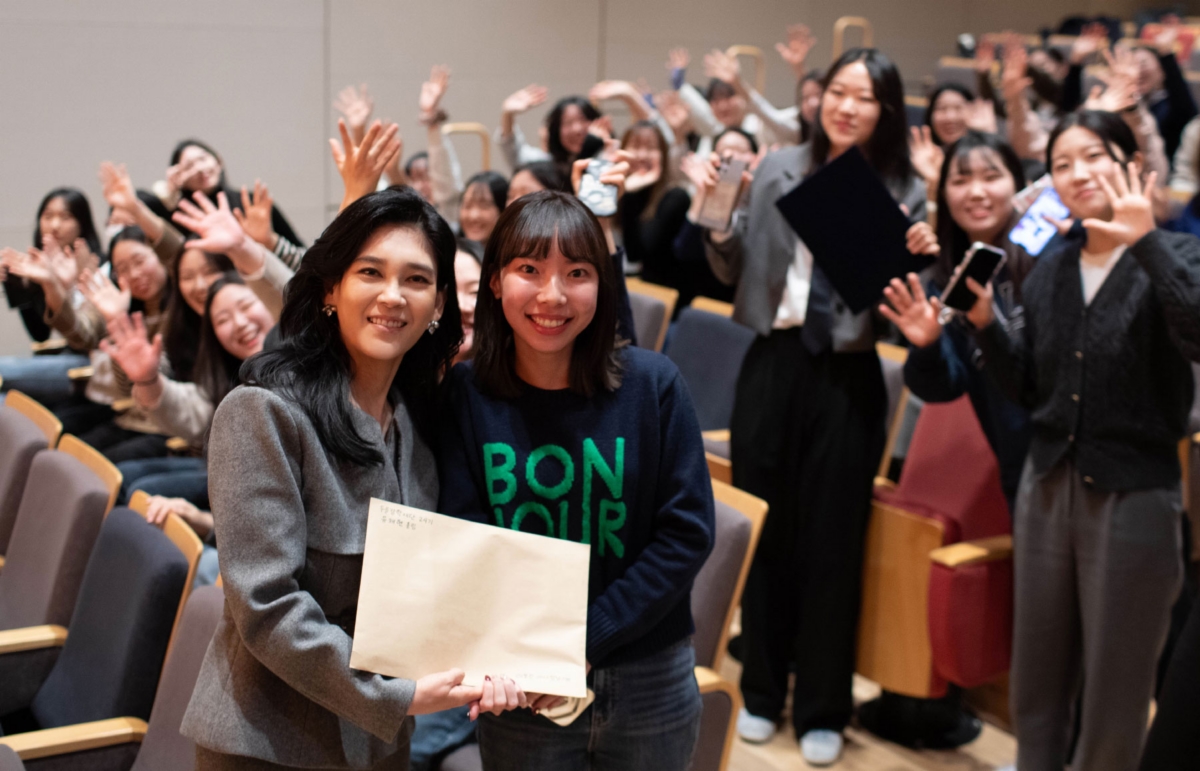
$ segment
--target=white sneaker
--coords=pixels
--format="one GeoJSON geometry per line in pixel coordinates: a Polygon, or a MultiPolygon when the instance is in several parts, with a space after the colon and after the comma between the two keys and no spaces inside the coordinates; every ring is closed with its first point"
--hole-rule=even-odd
{"type": "Polygon", "coordinates": [[[814,729],[805,733],[800,742],[801,753],[806,762],[812,766],[826,766],[831,765],[839,759],[843,749],[843,736],[838,732],[825,729],[814,729]]]}
{"type": "Polygon", "coordinates": [[[737,721],[737,730],[739,737],[748,742],[758,744],[766,743],[772,739],[778,729],[775,722],[769,719],[752,715],[744,707],[739,710],[737,721]]]}

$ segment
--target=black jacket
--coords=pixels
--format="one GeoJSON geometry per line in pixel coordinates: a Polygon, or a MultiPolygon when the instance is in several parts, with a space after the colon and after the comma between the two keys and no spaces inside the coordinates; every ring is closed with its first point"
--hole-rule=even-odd
{"type": "Polygon", "coordinates": [[[1177,442],[1185,436],[1193,395],[1192,372],[1188,360],[1200,361],[1200,240],[1192,236],[1154,230],[1122,254],[1089,306],[1083,303],[1079,245],[1075,244],[1040,261],[1022,285],[1026,323],[1019,337],[1010,337],[997,322],[977,334],[987,372],[1011,398],[1031,411],[1034,431],[1030,452],[1036,473],[1046,473],[1070,452],[1085,482],[1104,492],[1169,487],[1180,481],[1177,442]]]}

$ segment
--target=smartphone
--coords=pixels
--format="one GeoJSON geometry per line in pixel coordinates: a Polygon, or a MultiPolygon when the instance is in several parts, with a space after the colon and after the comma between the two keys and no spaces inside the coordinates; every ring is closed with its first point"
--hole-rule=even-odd
{"type": "Polygon", "coordinates": [[[972,278],[982,286],[991,281],[1006,261],[1006,255],[1002,250],[980,242],[975,242],[966,253],[962,265],[962,269],[956,273],[947,286],[942,296],[942,303],[946,308],[962,312],[969,311],[976,301],[977,297],[967,284],[966,278],[972,278]]]}
{"type": "Polygon", "coordinates": [[[617,210],[618,191],[616,186],[601,183],[600,178],[608,169],[612,165],[612,161],[601,158],[591,158],[582,177],[578,196],[597,217],[606,217],[614,215],[617,210]]]}
{"type": "Polygon", "coordinates": [[[723,161],[719,171],[718,181],[714,189],[705,199],[696,222],[702,227],[721,232],[727,231],[738,202],[739,194],[741,190],[742,176],[746,168],[746,162],[730,158],[723,161]]]}
{"type": "Polygon", "coordinates": [[[1032,256],[1038,256],[1059,231],[1045,218],[1048,216],[1058,220],[1067,220],[1070,216],[1070,212],[1060,199],[1052,186],[1045,186],[1030,205],[1009,235],[1010,241],[1021,246],[1032,256]]]}

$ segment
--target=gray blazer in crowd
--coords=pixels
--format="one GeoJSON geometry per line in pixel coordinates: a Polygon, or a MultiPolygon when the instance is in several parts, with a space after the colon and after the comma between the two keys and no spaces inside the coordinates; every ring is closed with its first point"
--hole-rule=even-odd
{"type": "Polygon", "coordinates": [[[352,428],[381,452],[385,463],[367,468],[334,463],[302,407],[264,388],[240,386],[229,394],[214,415],[209,446],[210,493],[226,599],[223,617],[208,650],[180,731],[207,749],[298,767],[363,768],[406,748],[413,721],[406,715],[414,693],[415,682],[353,670],[349,666],[370,497],[432,510],[439,500],[435,458],[417,435],[404,404],[397,395],[394,419],[386,438],[377,422],[355,409],[352,428]]]}
{"type": "MultiPolygon", "coordinates": [[[[796,188],[812,165],[811,144],[781,148],[767,155],[755,171],[748,208],[737,219],[732,236],[722,244],[705,237],[708,261],[718,279],[736,288],[733,319],[764,336],[769,335],[785,288],[787,271],[794,258],[799,238],[776,207],[777,200],[796,188]]],[[[833,299],[832,340],[834,350],[840,352],[872,350],[874,343],[870,309],[854,315],[835,292],[833,299]]],[[[926,185],[915,174],[902,190],[891,189],[894,199],[907,207],[912,221],[924,220],[926,213],[926,185]]],[[[869,227],[871,222],[863,221],[863,227],[869,227]]]]}

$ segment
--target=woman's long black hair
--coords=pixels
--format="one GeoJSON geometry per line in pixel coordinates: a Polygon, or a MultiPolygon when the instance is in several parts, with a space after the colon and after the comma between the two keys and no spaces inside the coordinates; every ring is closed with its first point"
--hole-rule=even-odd
{"type": "Polygon", "coordinates": [[[204,391],[215,409],[221,402],[240,382],[240,371],[244,362],[229,352],[217,338],[211,317],[211,308],[214,299],[221,290],[230,285],[245,285],[244,281],[236,271],[230,269],[210,285],[208,290],[199,337],[199,348],[196,358],[194,372],[195,383],[204,391]]]}
{"type": "Polygon", "coordinates": [[[454,233],[433,207],[409,187],[393,187],[364,196],[342,211],[310,248],[290,284],[279,322],[281,341],[278,347],[249,358],[241,370],[241,382],[277,391],[303,408],[311,419],[324,446],[340,461],[360,466],[376,465],[384,460],[369,442],[352,429],[355,408],[350,401],[349,385],[352,377],[352,361],[341,336],[337,316],[328,316],[322,311],[327,293],[339,282],[372,234],[387,226],[407,226],[422,235],[436,266],[436,290],[444,296],[444,307],[438,328],[431,334],[424,334],[404,356],[392,387],[399,391],[419,432],[432,445],[436,430],[436,398],[441,374],[448,369],[462,340],[461,320],[455,291],[454,262],[456,247],[454,233]]]}
{"type": "MultiPolygon", "coordinates": [[[[45,209],[54,198],[61,198],[71,215],[79,224],[80,236],[87,244],[92,253],[102,260],[107,258],[102,250],[91,212],[90,205],[85,195],[79,189],[64,187],[52,190],[44,197],[38,206],[32,243],[39,250],[43,248],[43,236],[40,229],[40,219],[45,209]]],[[[72,244],[61,244],[60,246],[71,248],[72,244]]]]}
{"type": "Polygon", "coordinates": [[[931,137],[936,145],[943,146],[944,142],[933,127],[932,120],[938,99],[945,93],[950,92],[959,94],[968,104],[974,101],[975,95],[971,90],[959,84],[953,83],[944,83],[935,87],[928,98],[928,102],[925,112],[923,124],[931,129],[931,137]]]}
{"type": "MultiPolygon", "coordinates": [[[[1022,162],[1010,145],[996,134],[968,130],[966,134],[947,148],[940,175],[936,196],[938,216],[937,233],[941,250],[934,265],[933,280],[941,288],[947,284],[954,269],[962,260],[971,242],[966,233],[953,219],[946,198],[946,185],[952,169],[967,167],[973,151],[980,150],[987,151],[997,156],[1014,181],[1014,189],[1019,192],[1026,184],[1022,162]]],[[[1028,266],[1009,265],[1014,274],[1023,276],[1028,266]]]]}
{"type": "MultiPolygon", "coordinates": [[[[185,248],[178,256],[170,271],[172,289],[165,313],[165,320],[162,326],[163,349],[170,364],[173,379],[185,382],[193,380],[203,334],[203,318],[191,308],[182,294],[179,278],[180,264],[188,248],[185,242],[185,248]]],[[[208,265],[224,274],[233,270],[232,262],[226,255],[203,252],[208,265]]]]}
{"type": "MultiPolygon", "coordinates": [[[[907,125],[902,81],[897,68],[885,54],[875,48],[853,48],[846,51],[829,69],[822,83],[823,90],[827,90],[830,83],[840,70],[853,63],[862,62],[867,69],[872,83],[874,95],[880,106],[879,119],[870,138],[862,149],[868,161],[889,188],[896,188],[906,184],[913,175],[908,146],[907,125]]],[[[814,127],[812,143],[813,171],[829,161],[830,141],[822,123],[819,110],[814,127]]]]}
{"type": "Polygon", "coordinates": [[[563,146],[560,135],[564,111],[571,105],[578,107],[589,121],[593,121],[601,117],[601,113],[589,100],[582,96],[569,96],[561,99],[556,103],[546,118],[548,133],[548,149],[555,163],[562,167],[579,158],[592,156],[604,146],[602,141],[590,135],[586,138],[580,153],[576,155],[563,146]]]}

